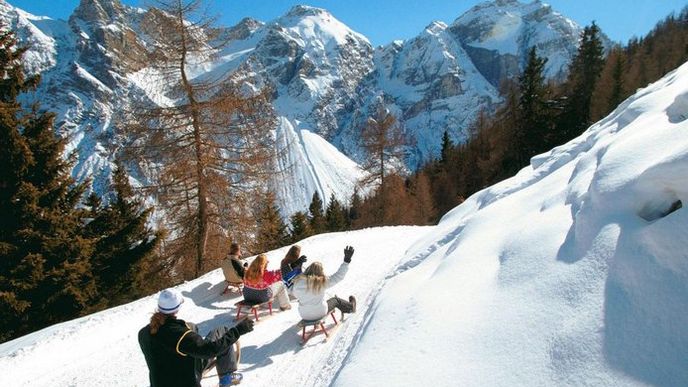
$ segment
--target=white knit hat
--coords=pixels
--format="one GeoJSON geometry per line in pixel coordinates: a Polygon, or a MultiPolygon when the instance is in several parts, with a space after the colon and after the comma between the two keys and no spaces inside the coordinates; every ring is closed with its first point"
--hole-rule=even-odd
{"type": "Polygon", "coordinates": [[[177,290],[173,288],[163,290],[159,295],[158,300],[158,311],[164,314],[176,314],[184,300],[182,294],[177,290]]]}

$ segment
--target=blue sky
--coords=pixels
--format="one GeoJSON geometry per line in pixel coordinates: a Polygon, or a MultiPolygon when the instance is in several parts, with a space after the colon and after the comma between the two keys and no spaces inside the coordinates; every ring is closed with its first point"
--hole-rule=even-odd
{"type": "MultiPolygon", "coordinates": [[[[286,13],[295,4],[305,4],[327,9],[338,19],[354,30],[363,34],[375,45],[387,44],[396,39],[407,39],[415,36],[432,21],[439,20],[449,24],[472,6],[482,1],[478,0],[306,0],[299,1],[284,0],[208,0],[212,12],[220,16],[219,24],[230,26],[235,24],[242,18],[248,16],[267,22],[286,13]]],[[[544,0],[556,10],[582,25],[590,24],[594,20],[612,40],[625,43],[633,36],[645,36],[657,22],[673,11],[678,12],[687,4],[686,0],[544,0]]],[[[35,15],[45,15],[55,18],[67,19],[80,0],[4,0],[35,15]]],[[[143,7],[150,2],[144,0],[120,0],[125,4],[143,7]]]]}

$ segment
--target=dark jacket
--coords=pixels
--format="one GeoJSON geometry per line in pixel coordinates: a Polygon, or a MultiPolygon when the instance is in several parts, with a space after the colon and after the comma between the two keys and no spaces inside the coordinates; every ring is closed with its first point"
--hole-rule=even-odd
{"type": "Polygon", "coordinates": [[[282,276],[283,281],[287,287],[287,288],[291,288],[293,280],[296,276],[302,273],[303,262],[299,261],[300,262],[287,263],[285,258],[281,262],[281,266],[280,268],[282,276]]]}
{"type": "Polygon", "coordinates": [[[138,336],[139,343],[149,369],[149,376],[151,387],[201,387],[200,382],[203,370],[210,359],[226,352],[238,339],[240,335],[236,328],[226,328],[224,333],[219,340],[205,339],[198,334],[195,326],[182,320],[170,317],[155,335],[151,334],[149,324],[140,330],[138,336]]]}
{"type": "Polygon", "coordinates": [[[231,255],[227,257],[231,260],[230,261],[232,266],[240,278],[244,278],[245,270],[244,265],[240,259],[235,255],[231,255]]]}

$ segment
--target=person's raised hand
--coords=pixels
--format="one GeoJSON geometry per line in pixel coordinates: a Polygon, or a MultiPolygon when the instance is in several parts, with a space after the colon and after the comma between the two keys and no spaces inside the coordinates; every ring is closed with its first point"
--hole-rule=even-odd
{"type": "Polygon", "coordinates": [[[307,261],[307,257],[305,255],[301,255],[296,261],[297,267],[298,265],[302,265],[307,261]]]}
{"type": "Polygon", "coordinates": [[[348,263],[347,264],[351,262],[351,259],[354,253],[354,248],[351,246],[347,246],[344,250],[344,262],[348,263]]]}

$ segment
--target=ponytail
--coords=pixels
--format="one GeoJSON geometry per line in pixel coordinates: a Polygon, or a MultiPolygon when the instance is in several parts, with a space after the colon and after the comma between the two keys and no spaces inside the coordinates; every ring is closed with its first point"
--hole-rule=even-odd
{"type": "Polygon", "coordinates": [[[160,312],[157,312],[152,315],[150,322],[150,332],[153,336],[154,335],[158,332],[159,328],[163,326],[166,322],[168,318],[173,315],[164,314],[160,312]]]}

